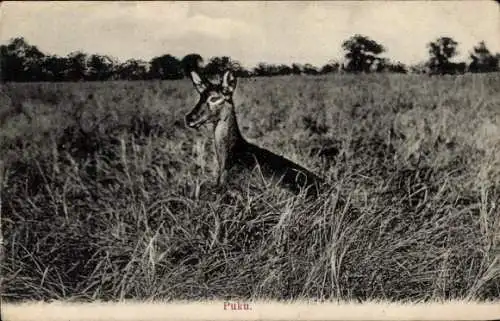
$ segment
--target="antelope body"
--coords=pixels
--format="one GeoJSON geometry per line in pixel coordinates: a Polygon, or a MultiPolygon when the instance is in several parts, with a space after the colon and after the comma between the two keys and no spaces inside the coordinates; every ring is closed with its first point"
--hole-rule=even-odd
{"type": "Polygon", "coordinates": [[[190,76],[193,83],[200,96],[199,101],[185,117],[185,124],[191,128],[197,128],[206,123],[214,123],[215,150],[217,155],[218,167],[218,175],[217,182],[219,186],[227,183],[230,176],[235,172],[240,173],[245,170],[252,170],[257,166],[264,177],[282,185],[295,193],[299,193],[302,189],[306,190],[308,196],[317,195],[320,187],[323,183],[323,179],[301,166],[277,154],[248,142],[241,134],[236,117],[233,99],[233,93],[236,87],[237,80],[230,71],[225,73],[220,84],[214,84],[204,79],[195,71],[191,71],[190,76]]]}

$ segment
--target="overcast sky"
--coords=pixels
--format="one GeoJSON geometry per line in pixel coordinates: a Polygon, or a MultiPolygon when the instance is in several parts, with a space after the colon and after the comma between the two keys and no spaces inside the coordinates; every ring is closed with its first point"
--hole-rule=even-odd
{"type": "Polygon", "coordinates": [[[356,33],[364,34],[383,44],[387,49],[385,56],[406,63],[414,63],[427,59],[426,43],[440,36],[450,36],[459,42],[460,57],[466,57],[473,46],[483,39],[492,52],[500,52],[500,6],[494,1],[374,1],[242,2],[92,2],[3,2],[0,6],[0,42],[6,44],[11,37],[23,36],[30,44],[37,45],[42,52],[64,55],[76,50],[110,55],[123,61],[130,58],[148,59],[168,52],[180,58],[189,53],[198,53],[205,57],[228,55],[249,67],[259,62],[280,63],[311,63],[319,66],[331,59],[340,59],[342,55],[341,42],[356,33]]]}

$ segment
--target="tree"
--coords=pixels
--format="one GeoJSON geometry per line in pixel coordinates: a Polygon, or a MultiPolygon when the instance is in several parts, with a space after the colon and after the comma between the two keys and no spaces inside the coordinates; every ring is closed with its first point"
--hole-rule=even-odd
{"type": "Polygon", "coordinates": [[[253,74],[257,76],[276,76],[282,74],[282,72],[292,72],[292,69],[288,70],[285,65],[277,65],[265,63],[260,63],[253,69],[253,74]],[[285,68],[282,67],[285,66],[285,68]]]}
{"type": "Polygon", "coordinates": [[[164,80],[167,79],[181,79],[184,77],[183,72],[181,61],[169,54],[168,54],[153,58],[150,63],[151,67],[150,70],[150,74],[151,78],[164,80]]]}
{"type": "Polygon", "coordinates": [[[45,55],[35,46],[30,45],[23,37],[18,37],[10,40],[8,44],[0,46],[0,61],[3,81],[38,81],[43,80],[42,65],[45,55]]]}
{"type": "Polygon", "coordinates": [[[371,63],[369,68],[369,72],[381,72],[387,70],[390,64],[389,60],[384,58],[376,57],[371,61],[371,63]]]}
{"type": "Polygon", "coordinates": [[[492,54],[488,49],[484,41],[481,41],[478,45],[473,48],[473,52],[469,55],[472,60],[469,66],[469,70],[476,73],[481,72],[494,72],[499,70],[498,65],[499,61],[497,56],[492,54]]]}
{"type": "Polygon", "coordinates": [[[59,57],[55,55],[49,55],[51,56],[46,56],[42,64],[42,68],[44,76],[44,80],[49,81],[64,81],[66,80],[69,63],[68,59],[64,57],[59,57]]]}
{"type": "Polygon", "coordinates": [[[233,65],[233,62],[230,57],[224,56],[222,57],[212,57],[209,61],[209,62],[205,67],[205,72],[210,75],[217,75],[223,73],[224,71],[232,69],[233,65]]]}
{"type": "Polygon", "coordinates": [[[308,63],[304,65],[303,69],[303,73],[309,75],[317,75],[319,73],[316,67],[311,64],[308,63]]]}
{"type": "Polygon", "coordinates": [[[282,75],[288,75],[292,74],[292,70],[293,71],[291,67],[285,64],[281,64],[277,66],[277,74],[282,75]]]}
{"type": "Polygon", "coordinates": [[[320,71],[321,74],[335,73],[339,71],[340,65],[338,62],[334,61],[330,61],[321,68],[320,71]]]}
{"type": "Polygon", "coordinates": [[[458,43],[450,37],[440,37],[427,45],[429,52],[430,57],[429,62],[429,66],[432,73],[437,73],[441,74],[452,73],[453,67],[449,60],[458,54],[457,49],[458,43]]]}
{"type": "Polygon", "coordinates": [[[87,77],[88,80],[97,81],[102,81],[109,80],[113,76],[114,70],[116,66],[116,62],[108,56],[103,56],[94,54],[89,57],[87,65],[88,68],[87,77]]]}
{"type": "Polygon", "coordinates": [[[147,62],[140,60],[130,59],[125,62],[117,66],[115,73],[115,78],[125,80],[142,80],[147,78],[147,62]]]}
{"type": "Polygon", "coordinates": [[[299,75],[303,72],[303,67],[302,65],[297,63],[293,63],[291,69],[292,67],[292,74],[299,75]]]}
{"type": "Polygon", "coordinates": [[[262,62],[257,65],[257,66],[253,68],[253,74],[256,76],[268,76],[272,74],[271,67],[267,64],[262,62]]]}
{"type": "Polygon", "coordinates": [[[6,45],[2,45],[0,48],[0,64],[2,81],[22,81],[24,74],[24,59],[18,56],[6,45]]]}
{"type": "Polygon", "coordinates": [[[88,72],[87,69],[88,55],[80,51],[76,51],[69,54],[67,58],[68,63],[67,76],[67,80],[72,81],[78,81],[85,80],[88,72]]]}
{"type": "Polygon", "coordinates": [[[226,70],[232,70],[233,74],[238,77],[245,77],[249,75],[248,71],[243,67],[239,61],[234,60],[226,55],[221,57],[212,57],[209,62],[205,67],[205,73],[209,75],[219,75],[223,74],[226,70]]]}
{"type": "Polygon", "coordinates": [[[412,73],[419,74],[428,74],[430,71],[429,63],[427,62],[420,62],[410,66],[410,70],[412,73]]]}
{"type": "Polygon", "coordinates": [[[192,53],[187,55],[181,60],[181,64],[183,69],[186,74],[194,70],[199,71],[203,68],[203,59],[200,54],[192,53]]]}
{"type": "Polygon", "coordinates": [[[396,62],[387,62],[387,64],[385,66],[385,70],[386,70],[392,73],[402,73],[406,74],[408,71],[406,66],[402,63],[398,61],[396,62]]]}
{"type": "Polygon", "coordinates": [[[380,44],[366,36],[357,34],[342,43],[342,47],[346,52],[345,57],[348,61],[344,69],[348,72],[369,72],[378,55],[385,52],[385,48],[380,44]]]}

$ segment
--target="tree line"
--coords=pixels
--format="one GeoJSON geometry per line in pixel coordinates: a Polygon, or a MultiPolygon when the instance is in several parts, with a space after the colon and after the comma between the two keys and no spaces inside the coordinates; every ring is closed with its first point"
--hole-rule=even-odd
{"type": "MultiPolygon", "coordinates": [[[[500,53],[492,54],[483,40],[470,51],[470,63],[451,61],[458,53],[458,43],[450,37],[441,37],[427,44],[429,57],[427,61],[410,66],[381,57],[386,50],[385,46],[366,36],[355,34],[341,44],[345,53],[343,62],[332,60],[319,68],[310,64],[271,64],[263,62],[248,70],[237,61],[228,56],[210,58],[203,71],[208,74],[216,74],[231,68],[238,77],[290,75],[317,75],[341,72],[354,73],[388,72],[399,73],[457,74],[468,72],[492,72],[499,71],[500,53]]],[[[180,79],[184,77],[183,66],[190,58],[202,56],[195,54],[190,54],[181,59],[168,54],[155,57],[148,61],[133,59],[122,62],[108,55],[90,54],[79,51],[72,52],[64,57],[42,53],[35,45],[29,44],[22,36],[10,40],[8,44],[0,46],[0,79],[5,82],[60,81],[85,81],[173,79],[180,79]]]]}

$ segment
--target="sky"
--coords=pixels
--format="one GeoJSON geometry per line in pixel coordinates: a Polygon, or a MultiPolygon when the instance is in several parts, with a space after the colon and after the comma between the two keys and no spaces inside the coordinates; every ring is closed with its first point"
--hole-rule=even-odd
{"type": "Polygon", "coordinates": [[[21,36],[47,54],[65,55],[78,50],[91,54],[95,53],[109,55],[123,61],[131,58],[149,60],[153,57],[168,53],[181,58],[188,53],[199,53],[205,58],[216,56],[229,56],[248,67],[253,66],[260,62],[275,63],[311,63],[319,67],[333,59],[339,60],[343,57],[342,42],[354,34],[363,34],[383,44],[388,50],[383,56],[409,64],[421,62],[428,58],[426,44],[440,36],[450,36],[459,42],[459,58],[467,58],[473,46],[483,39],[491,51],[500,53],[500,7],[495,1],[477,0],[461,0],[457,1],[316,1],[270,2],[260,1],[228,2],[177,2],[163,1],[141,2],[11,2],[7,1],[0,4],[0,42],[4,44],[14,37],[21,36]]]}

